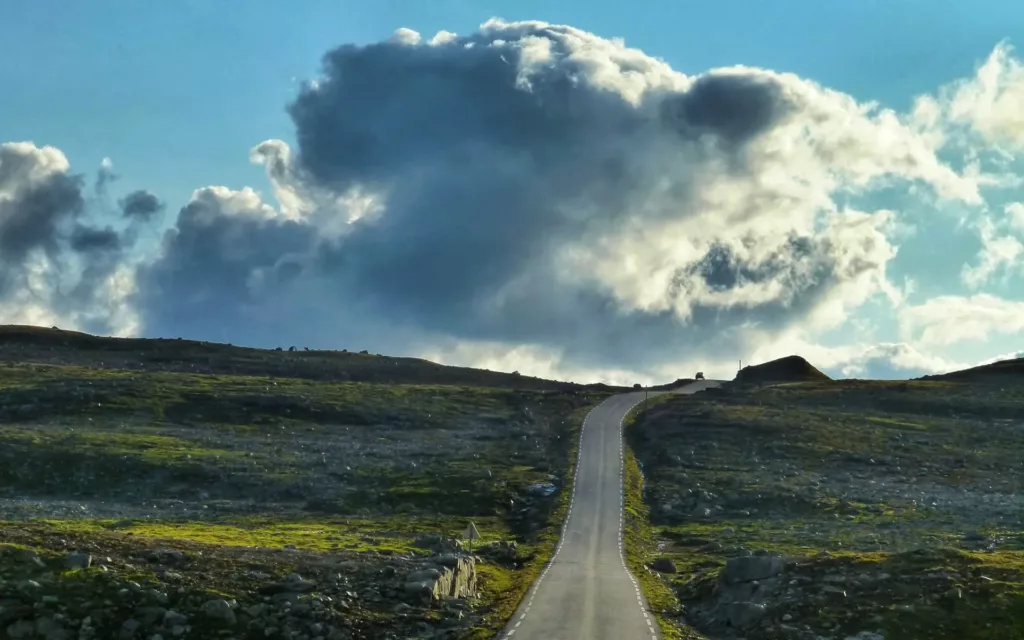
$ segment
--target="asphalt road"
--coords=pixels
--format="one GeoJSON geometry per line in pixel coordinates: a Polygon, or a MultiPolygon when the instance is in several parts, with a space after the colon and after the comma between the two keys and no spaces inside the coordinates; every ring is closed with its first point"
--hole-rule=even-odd
{"type": "MultiPolygon", "coordinates": [[[[658,640],[660,634],[637,582],[626,567],[622,545],[623,501],[622,480],[623,444],[621,435],[622,421],[631,408],[644,399],[643,391],[612,396],[590,412],[583,428],[572,501],[559,545],[553,559],[526,595],[507,627],[499,637],[517,640],[658,640]]],[[[691,393],[720,384],[716,381],[700,381],[672,393],[691,393]]]]}

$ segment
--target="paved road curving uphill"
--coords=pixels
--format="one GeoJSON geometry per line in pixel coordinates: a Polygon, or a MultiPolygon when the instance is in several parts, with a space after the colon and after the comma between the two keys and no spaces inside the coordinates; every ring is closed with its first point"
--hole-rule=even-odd
{"type": "MultiPolygon", "coordinates": [[[[636,580],[627,569],[622,546],[623,500],[623,460],[622,421],[631,408],[644,399],[643,391],[612,396],[593,409],[584,424],[572,500],[560,543],[552,561],[531,588],[508,625],[498,638],[514,640],[657,640],[660,636],[654,616],[650,612],[636,580]]],[[[673,393],[693,393],[720,383],[710,380],[695,382],[673,393]]]]}

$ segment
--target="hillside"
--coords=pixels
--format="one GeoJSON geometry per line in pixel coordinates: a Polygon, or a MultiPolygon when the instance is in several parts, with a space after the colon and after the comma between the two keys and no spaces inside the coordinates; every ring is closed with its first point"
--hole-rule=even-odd
{"type": "Polygon", "coordinates": [[[974,382],[981,383],[995,383],[1003,380],[1010,381],[1019,381],[1024,380],[1024,358],[1017,358],[997,362],[939,375],[923,376],[920,380],[941,380],[970,383],[974,382]]]}
{"type": "Polygon", "coordinates": [[[637,459],[627,458],[627,512],[629,531],[645,532],[638,561],[661,571],[645,570],[649,593],[661,594],[661,614],[685,629],[676,637],[759,640],[1006,640],[1024,635],[1024,378],[1012,384],[981,385],[947,381],[885,381],[843,380],[793,385],[733,387],[717,393],[667,397],[640,413],[626,433],[637,459]]]}
{"type": "Polygon", "coordinates": [[[391,384],[426,384],[545,390],[567,390],[591,387],[611,388],[604,385],[584,385],[548,380],[522,375],[443,365],[416,358],[393,357],[363,352],[307,350],[301,346],[285,345],[277,349],[260,349],[208,342],[176,339],[112,338],[53,328],[0,324],[0,361],[62,365],[77,365],[95,368],[140,371],[156,371],[203,374],[252,375],[330,381],[369,382],[391,384]]]}
{"type": "Polygon", "coordinates": [[[734,381],[741,384],[771,384],[801,382],[812,382],[830,380],[828,376],[817,369],[800,356],[792,355],[761,364],[744,367],[737,374],[734,381]]]}
{"type": "Polygon", "coordinates": [[[112,339],[53,329],[4,327],[0,329],[0,638],[129,638],[362,639],[422,637],[474,640],[493,637],[551,554],[571,488],[573,454],[584,415],[613,390],[602,385],[585,386],[431,363],[421,360],[345,352],[264,350],[183,340],[112,339]],[[466,546],[459,533],[472,521],[481,533],[473,548],[480,561],[457,553],[466,546]]]}

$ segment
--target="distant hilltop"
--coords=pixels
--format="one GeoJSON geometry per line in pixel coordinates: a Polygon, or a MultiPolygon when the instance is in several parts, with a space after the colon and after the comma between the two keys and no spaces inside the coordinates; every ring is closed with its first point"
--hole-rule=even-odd
{"type": "Polygon", "coordinates": [[[762,364],[744,367],[736,375],[735,382],[743,384],[753,384],[826,381],[831,380],[828,376],[816,368],[803,358],[796,355],[792,355],[762,364]]]}

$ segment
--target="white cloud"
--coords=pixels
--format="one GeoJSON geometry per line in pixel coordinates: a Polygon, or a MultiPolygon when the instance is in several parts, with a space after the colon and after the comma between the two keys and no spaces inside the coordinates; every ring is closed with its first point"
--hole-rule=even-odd
{"type": "Polygon", "coordinates": [[[1024,243],[1014,236],[1000,233],[995,223],[989,218],[983,218],[976,224],[982,245],[978,255],[978,262],[974,265],[964,265],[961,274],[962,281],[970,288],[977,289],[987,284],[993,276],[1001,273],[1008,277],[1024,270],[1024,243]]]}
{"type": "Polygon", "coordinates": [[[1009,224],[1011,228],[1019,232],[1024,233],[1024,203],[1018,202],[1007,204],[1005,210],[1007,216],[1009,220],[1009,224]]]}
{"type": "Polygon", "coordinates": [[[948,295],[934,297],[919,304],[905,306],[900,313],[901,330],[905,340],[929,347],[943,347],[969,341],[983,341],[997,334],[1008,335],[1024,333],[1024,301],[1008,300],[984,293],[967,297],[948,295]]]}
{"type": "Polygon", "coordinates": [[[421,39],[421,35],[414,30],[403,27],[396,30],[389,39],[388,41],[392,43],[406,45],[415,45],[420,43],[421,39]]]}
{"type": "Polygon", "coordinates": [[[978,70],[975,77],[955,85],[949,95],[948,112],[952,122],[966,124],[983,137],[985,141],[994,144],[1002,144],[1018,149],[1024,149],[1024,97],[1024,65],[1013,56],[1013,48],[1007,43],[1000,43],[978,70]]]}

